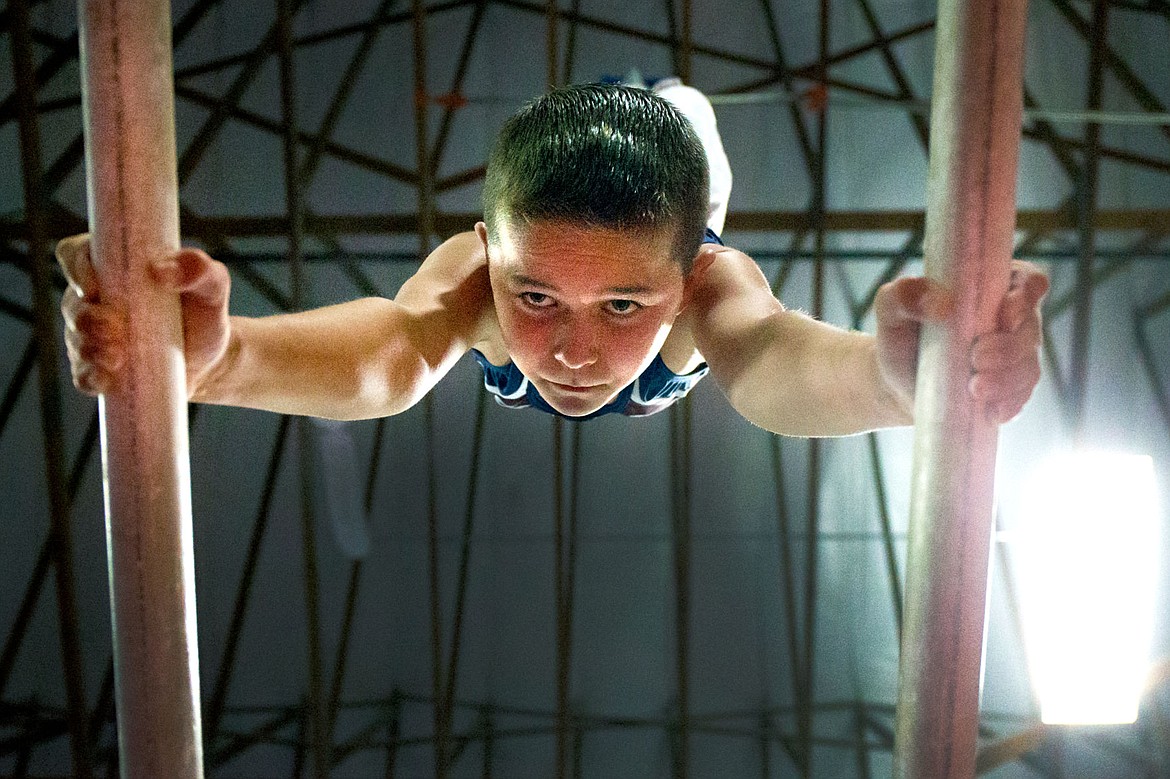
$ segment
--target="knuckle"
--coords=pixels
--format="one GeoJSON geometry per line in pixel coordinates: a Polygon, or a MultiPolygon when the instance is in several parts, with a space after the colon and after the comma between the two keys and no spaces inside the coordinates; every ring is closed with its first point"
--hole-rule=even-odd
{"type": "Polygon", "coordinates": [[[85,366],[89,366],[102,360],[103,354],[103,349],[101,344],[92,339],[80,340],[76,345],[76,352],[79,364],[85,366]]]}
{"type": "Polygon", "coordinates": [[[84,394],[92,396],[99,394],[98,389],[94,382],[93,373],[92,369],[85,367],[80,368],[75,368],[72,373],[73,383],[76,389],[84,394]]]}
{"type": "Polygon", "coordinates": [[[65,237],[58,241],[55,248],[55,252],[59,258],[75,254],[77,250],[88,238],[88,234],[78,234],[65,237]]]}
{"type": "Polygon", "coordinates": [[[73,319],[73,329],[79,332],[87,334],[92,334],[99,330],[103,323],[101,315],[95,306],[89,304],[79,303],[72,309],[73,319]]]}
{"type": "Polygon", "coordinates": [[[902,279],[896,279],[884,283],[878,287],[874,300],[874,307],[876,311],[886,314],[892,314],[899,310],[903,305],[902,299],[905,295],[905,286],[902,279]]]}
{"type": "Polygon", "coordinates": [[[76,330],[76,322],[77,308],[75,303],[63,301],[61,307],[62,316],[65,326],[66,332],[76,330]]]}
{"type": "Polygon", "coordinates": [[[208,274],[217,287],[217,291],[226,296],[230,288],[230,274],[225,264],[221,262],[213,260],[209,266],[208,270],[208,274]]]}

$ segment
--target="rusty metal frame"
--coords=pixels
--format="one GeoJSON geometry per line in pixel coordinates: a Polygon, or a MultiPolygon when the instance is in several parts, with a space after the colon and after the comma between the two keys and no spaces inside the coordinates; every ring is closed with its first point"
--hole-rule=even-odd
{"type": "Polygon", "coordinates": [[[41,180],[41,139],[36,104],[36,86],[30,30],[29,6],[26,0],[16,0],[10,6],[13,17],[13,60],[22,157],[22,176],[26,218],[30,226],[28,259],[32,270],[33,309],[44,462],[50,519],[48,544],[55,574],[59,639],[64,673],[73,772],[87,778],[93,773],[79,623],[73,541],[70,525],[65,462],[65,444],[56,332],[57,326],[44,212],[45,195],[41,180]]]}

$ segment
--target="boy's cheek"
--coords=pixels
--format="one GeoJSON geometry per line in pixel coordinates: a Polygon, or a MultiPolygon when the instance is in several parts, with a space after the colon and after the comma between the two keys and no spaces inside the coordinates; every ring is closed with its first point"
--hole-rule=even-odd
{"type": "Polygon", "coordinates": [[[633,369],[650,359],[661,349],[661,345],[669,331],[654,323],[648,323],[643,327],[623,329],[608,334],[604,341],[607,358],[611,365],[621,365],[633,369]]]}
{"type": "Polygon", "coordinates": [[[551,328],[546,325],[535,323],[526,318],[516,317],[506,324],[501,322],[504,332],[505,342],[514,359],[518,354],[522,357],[542,354],[550,349],[551,328]]]}

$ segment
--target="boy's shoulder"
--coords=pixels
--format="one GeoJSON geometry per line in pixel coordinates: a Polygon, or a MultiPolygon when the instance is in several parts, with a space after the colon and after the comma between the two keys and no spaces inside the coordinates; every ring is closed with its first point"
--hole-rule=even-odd
{"type": "Polygon", "coordinates": [[[418,314],[439,314],[470,345],[477,345],[485,341],[497,342],[499,329],[492,296],[486,254],[483,245],[474,231],[466,231],[449,238],[431,252],[415,273],[401,286],[394,301],[404,308],[418,314]]]}
{"type": "Polygon", "coordinates": [[[705,244],[696,259],[688,304],[679,316],[662,351],[664,361],[675,372],[690,372],[698,363],[710,361],[709,356],[702,353],[698,343],[705,340],[709,351],[713,345],[710,335],[724,330],[729,319],[733,321],[750,312],[780,306],[772,294],[770,285],[756,262],[744,252],[730,247],[705,244]]]}

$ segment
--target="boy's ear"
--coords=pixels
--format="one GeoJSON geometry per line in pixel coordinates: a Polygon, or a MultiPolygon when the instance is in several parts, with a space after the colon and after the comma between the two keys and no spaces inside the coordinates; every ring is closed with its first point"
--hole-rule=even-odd
{"type": "Polygon", "coordinates": [[[684,291],[682,304],[680,311],[688,306],[692,300],[695,292],[701,285],[708,271],[714,263],[718,250],[712,246],[704,244],[700,249],[693,261],[691,269],[684,279],[684,291]]]}
{"type": "Polygon", "coordinates": [[[475,225],[474,229],[482,244],[486,255],[488,247],[488,236],[485,223],[482,221],[478,221],[475,225]]]}

